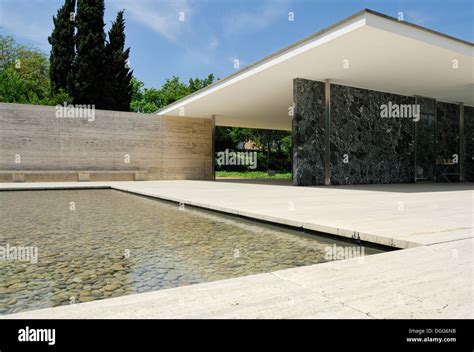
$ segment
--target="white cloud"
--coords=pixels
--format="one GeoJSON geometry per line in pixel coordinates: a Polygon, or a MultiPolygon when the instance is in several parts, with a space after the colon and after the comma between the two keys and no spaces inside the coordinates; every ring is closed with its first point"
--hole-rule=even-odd
{"type": "Polygon", "coordinates": [[[39,1],[26,2],[2,1],[0,5],[0,27],[4,30],[10,33],[17,39],[26,40],[44,50],[49,50],[49,44],[47,38],[51,33],[53,25],[52,17],[56,14],[56,10],[52,13],[50,7],[39,1]],[[48,12],[52,14],[47,15],[48,12]]]}
{"type": "MultiPolygon", "coordinates": [[[[113,14],[112,19],[115,19],[115,12],[122,9],[126,9],[126,17],[158,33],[168,40],[173,41],[177,41],[181,33],[187,28],[192,17],[193,9],[188,0],[155,1],[151,0],[111,0],[106,2],[106,15],[113,14]],[[179,12],[183,12],[185,16],[185,21],[179,21],[179,12]]],[[[43,48],[50,48],[46,38],[51,34],[53,24],[52,18],[56,13],[58,8],[63,5],[63,0],[0,0],[0,27],[10,32],[16,36],[31,41],[39,46],[43,48]]]]}
{"type": "Polygon", "coordinates": [[[249,32],[261,30],[269,26],[279,19],[287,18],[291,0],[266,0],[262,6],[251,11],[244,11],[224,16],[223,21],[224,33],[229,36],[229,35],[240,34],[245,32],[249,32]]]}
{"type": "Polygon", "coordinates": [[[116,9],[125,9],[126,14],[130,19],[140,23],[158,33],[170,41],[177,41],[181,32],[189,25],[193,10],[187,0],[177,0],[168,2],[144,0],[137,1],[135,0],[119,0],[111,2],[116,9]],[[184,13],[184,21],[180,21],[180,13],[184,13]]]}
{"type": "Polygon", "coordinates": [[[405,11],[405,20],[412,23],[422,26],[425,26],[430,24],[434,19],[432,15],[428,15],[428,14],[413,10],[409,10],[405,11]]]}
{"type": "Polygon", "coordinates": [[[219,40],[215,37],[211,37],[209,41],[209,45],[208,43],[209,49],[214,50],[218,48],[219,44],[219,40]]]}

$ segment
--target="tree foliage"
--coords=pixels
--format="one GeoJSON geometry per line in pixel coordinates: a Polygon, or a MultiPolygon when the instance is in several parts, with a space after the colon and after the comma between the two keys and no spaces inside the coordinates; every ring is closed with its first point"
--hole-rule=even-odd
{"type": "Polygon", "coordinates": [[[76,25],[77,29],[76,40],[76,55],[74,64],[75,80],[73,92],[74,100],[75,104],[94,104],[96,108],[102,108],[105,106],[104,97],[104,90],[105,68],[106,63],[105,52],[104,14],[105,8],[103,0],[78,0],[77,6],[76,25]]]}
{"type": "Polygon", "coordinates": [[[133,74],[129,67],[129,56],[130,48],[125,49],[125,23],[123,15],[124,10],[118,12],[116,19],[113,23],[108,35],[109,38],[105,48],[106,65],[105,86],[104,92],[105,104],[106,109],[122,111],[129,111],[132,97],[132,88],[131,81],[133,74]]]}
{"type": "Polygon", "coordinates": [[[71,99],[64,91],[55,95],[50,95],[49,64],[48,57],[42,52],[36,48],[16,43],[12,36],[5,37],[0,35],[0,102],[50,105],[54,105],[65,101],[70,103],[71,99]]]}
{"type": "Polygon", "coordinates": [[[195,92],[213,83],[214,83],[215,79],[214,75],[211,73],[206,78],[202,79],[197,78],[193,79],[189,79],[188,89],[188,93],[190,94],[195,92]]]}
{"type": "Polygon", "coordinates": [[[50,62],[50,70],[51,92],[53,96],[61,92],[66,92],[71,96],[73,92],[74,80],[73,67],[75,52],[74,32],[75,30],[74,22],[75,0],[65,0],[64,5],[58,10],[57,14],[53,19],[54,27],[51,36],[47,39],[51,45],[50,62]]]}
{"type": "MultiPolygon", "coordinates": [[[[258,151],[258,161],[257,170],[269,170],[290,171],[291,167],[291,133],[286,131],[264,129],[229,127],[216,127],[216,151],[224,151],[225,149],[234,150],[244,149],[244,145],[248,142],[252,144],[252,149],[258,151]]],[[[243,171],[246,167],[241,166],[233,167],[226,166],[219,169],[233,171],[243,171]]]]}
{"type": "Polygon", "coordinates": [[[135,78],[131,79],[132,92],[133,90],[132,97],[131,110],[136,112],[153,113],[166,106],[194,92],[207,86],[215,81],[213,74],[209,74],[206,78],[202,79],[196,78],[189,80],[189,84],[182,82],[178,77],[174,76],[166,80],[164,84],[159,89],[153,88],[144,88],[144,83],[135,78]]]}

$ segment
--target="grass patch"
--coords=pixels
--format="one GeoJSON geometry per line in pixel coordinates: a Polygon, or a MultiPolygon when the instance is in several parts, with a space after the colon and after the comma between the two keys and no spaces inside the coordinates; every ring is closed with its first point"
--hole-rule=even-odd
{"type": "Polygon", "coordinates": [[[267,172],[259,171],[247,171],[243,172],[229,171],[216,171],[216,177],[242,178],[255,179],[291,179],[291,172],[277,172],[275,175],[271,176],[268,175],[267,172]]]}

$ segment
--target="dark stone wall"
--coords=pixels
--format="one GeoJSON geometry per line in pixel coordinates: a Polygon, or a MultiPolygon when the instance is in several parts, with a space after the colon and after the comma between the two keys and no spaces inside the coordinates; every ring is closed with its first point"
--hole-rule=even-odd
{"type": "Polygon", "coordinates": [[[435,180],[435,120],[436,102],[434,99],[421,97],[416,97],[416,102],[420,107],[420,119],[415,124],[415,138],[416,182],[430,182],[435,180]]]}
{"type": "Polygon", "coordinates": [[[465,147],[464,172],[465,176],[465,180],[469,182],[474,182],[474,107],[464,106],[464,115],[465,147]]]}
{"type": "Polygon", "coordinates": [[[414,122],[412,118],[406,118],[381,117],[381,104],[415,104],[415,99],[411,97],[333,84],[331,88],[331,182],[336,185],[344,184],[399,183],[414,182],[414,122]]]}
{"type": "Polygon", "coordinates": [[[441,102],[437,102],[436,107],[436,134],[435,145],[436,167],[436,182],[459,182],[459,156],[460,150],[459,127],[459,105],[441,102]],[[458,157],[458,162],[450,166],[448,161],[452,161],[455,153],[458,157]]]}
{"type": "Polygon", "coordinates": [[[324,136],[325,130],[324,126],[325,108],[325,87],[324,83],[302,79],[294,79],[294,103],[295,105],[292,132],[293,142],[293,185],[320,185],[324,184],[324,136]]]}
{"type": "MultiPolygon", "coordinates": [[[[415,182],[415,172],[419,171],[421,179],[431,180],[435,178],[437,182],[459,182],[459,163],[450,165],[442,160],[452,160],[454,154],[460,155],[459,120],[459,105],[441,102],[434,103],[432,99],[411,97],[346,86],[331,84],[330,165],[331,183],[335,185],[350,184],[395,183],[415,182]],[[416,123],[412,117],[381,117],[381,106],[388,103],[402,105],[420,104],[422,122],[416,123]],[[415,127],[418,141],[415,149],[415,127]],[[417,170],[415,170],[415,156],[417,160],[417,170]],[[436,123],[433,121],[436,112],[436,123]]],[[[294,79],[294,100],[295,106],[293,124],[293,184],[298,185],[324,185],[325,137],[325,83],[302,79],[294,79]]],[[[465,106],[465,126],[466,156],[464,160],[465,179],[474,183],[474,108],[465,106]]]]}

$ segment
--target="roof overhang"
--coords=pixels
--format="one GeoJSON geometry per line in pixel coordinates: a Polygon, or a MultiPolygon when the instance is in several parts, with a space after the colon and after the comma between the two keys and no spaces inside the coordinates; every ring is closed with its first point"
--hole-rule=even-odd
{"type": "Polygon", "coordinates": [[[466,105],[474,106],[474,44],[368,10],[364,10],[300,41],[272,55],[174,103],[158,111],[159,115],[198,117],[216,116],[216,125],[290,130],[291,126],[291,117],[288,112],[293,103],[293,78],[302,78],[320,81],[330,79],[333,83],[411,96],[416,95],[430,97],[441,101],[457,103],[462,102],[466,105]]]}

